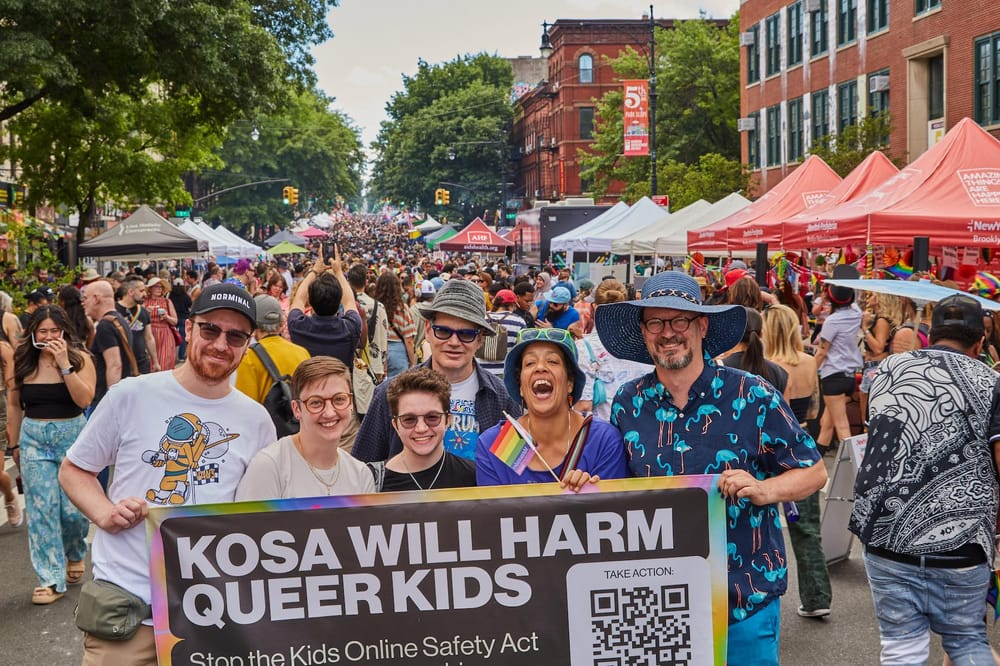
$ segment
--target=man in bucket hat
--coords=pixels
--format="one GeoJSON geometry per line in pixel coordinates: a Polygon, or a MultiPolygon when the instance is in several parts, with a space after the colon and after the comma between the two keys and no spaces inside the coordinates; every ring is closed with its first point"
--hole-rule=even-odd
{"type": "Polygon", "coordinates": [[[778,664],[780,600],[787,586],[784,543],[778,521],[778,503],[805,498],[824,485],[828,476],[812,439],[801,429],[781,394],[759,377],[714,363],[711,359],[735,346],[743,336],[747,316],[742,306],[705,306],[698,285],[690,275],[669,270],[649,278],[644,284],[642,300],[602,305],[595,312],[596,329],[605,348],[615,357],[656,366],[652,373],[623,384],[612,402],[612,422],[624,435],[631,474],[638,476],[689,474],[719,474],[719,488],[727,502],[727,540],[729,548],[729,664],[778,664]]]}
{"type": "MultiPolygon", "coordinates": [[[[439,371],[451,384],[451,424],[445,436],[445,449],[453,454],[474,460],[476,444],[480,432],[496,424],[502,417],[502,411],[519,416],[522,409],[508,394],[500,379],[480,366],[474,354],[482,342],[482,337],[495,334],[486,312],[484,293],[478,286],[465,280],[447,281],[430,304],[417,306],[423,318],[425,337],[431,348],[430,358],[421,365],[439,371]]],[[[392,416],[387,399],[388,382],[384,382],[377,387],[351,454],[366,463],[385,460],[403,450],[401,440],[391,425],[392,416]]]]}

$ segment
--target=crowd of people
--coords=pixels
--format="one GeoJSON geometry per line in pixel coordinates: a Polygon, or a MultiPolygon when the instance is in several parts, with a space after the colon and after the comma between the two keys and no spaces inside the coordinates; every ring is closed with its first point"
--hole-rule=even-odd
{"type": "MultiPolygon", "coordinates": [[[[868,424],[871,440],[851,526],[864,543],[887,664],[918,662],[930,628],[950,636],[944,647],[954,661],[989,652],[981,606],[959,612],[947,592],[957,581],[984,600],[999,498],[991,442],[1000,438],[995,398],[996,327],[975,301],[964,296],[925,312],[899,297],[868,297],[864,313],[851,289],[827,286],[805,296],[786,284],[762,291],[748,266],[731,266],[720,287],[673,269],[644,276],[640,293],[614,279],[575,280],[570,270],[544,266],[519,275],[500,258],[432,255],[398,226],[361,216],[344,222],[304,260],[241,261],[231,268],[139,267],[102,276],[90,269],[61,287],[32,290],[23,317],[0,325],[0,354],[7,390],[6,433],[24,484],[24,516],[11,477],[0,474],[9,525],[27,523],[31,561],[39,580],[31,602],[49,605],[85,577],[88,525],[98,527],[92,548],[93,575],[149,602],[148,554],[142,522],[152,506],[559,481],[573,491],[602,479],[716,473],[727,508],[729,664],[778,664],[781,598],[788,584],[780,505],[796,504],[799,519],[787,522],[799,572],[799,616],[822,619],[831,613],[832,594],[819,532],[820,492],[828,478],[822,454],[868,424]],[[530,437],[537,451],[524,470],[513,470],[490,451],[509,420],[530,437]],[[898,586],[919,586],[905,616],[888,606],[898,586]],[[864,401],[856,423],[850,418],[860,377],[864,401]],[[911,381],[926,382],[926,390],[913,395],[911,381]],[[943,480],[939,464],[955,474],[943,480]]],[[[155,664],[154,639],[148,620],[127,642],[86,634],[84,663],[155,664]]]]}

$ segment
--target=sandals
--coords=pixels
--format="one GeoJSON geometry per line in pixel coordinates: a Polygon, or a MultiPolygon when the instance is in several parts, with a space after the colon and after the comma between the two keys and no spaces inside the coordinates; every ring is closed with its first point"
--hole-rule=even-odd
{"type": "Polygon", "coordinates": [[[33,589],[32,598],[32,603],[36,605],[45,605],[50,604],[60,599],[64,596],[64,593],[57,592],[53,587],[37,587],[33,589]]]}
{"type": "Polygon", "coordinates": [[[12,501],[5,504],[7,520],[11,527],[16,528],[20,527],[23,524],[24,520],[23,514],[16,498],[12,501]]]}
{"type": "Polygon", "coordinates": [[[66,581],[68,585],[75,585],[81,583],[85,570],[85,563],[82,561],[68,561],[66,571],[66,581]]]}

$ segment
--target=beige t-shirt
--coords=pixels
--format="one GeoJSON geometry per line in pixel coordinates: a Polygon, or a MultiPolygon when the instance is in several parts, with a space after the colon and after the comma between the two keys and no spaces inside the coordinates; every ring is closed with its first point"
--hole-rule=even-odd
{"type": "Polygon", "coordinates": [[[317,474],[325,480],[337,479],[330,489],[320,482],[294,444],[292,437],[284,437],[258,452],[250,462],[236,492],[235,501],[245,501],[338,495],[362,494],[376,492],[373,474],[367,466],[350,455],[347,451],[340,449],[337,466],[328,470],[316,470],[317,474]]]}

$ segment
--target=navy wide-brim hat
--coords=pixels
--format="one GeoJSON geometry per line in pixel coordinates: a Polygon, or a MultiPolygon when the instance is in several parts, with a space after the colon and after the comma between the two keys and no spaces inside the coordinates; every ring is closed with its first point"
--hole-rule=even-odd
{"type": "Polygon", "coordinates": [[[533,344],[545,342],[555,344],[561,351],[568,364],[567,373],[573,380],[573,390],[572,395],[574,404],[579,401],[587,379],[585,374],[579,365],[576,346],[568,332],[561,329],[523,329],[523,333],[532,337],[520,341],[508,351],[504,363],[504,385],[511,398],[519,404],[523,404],[519,383],[522,358],[526,348],[533,344]],[[548,339],[550,335],[562,339],[548,339]]]}
{"type": "Polygon", "coordinates": [[[700,286],[691,276],[679,271],[664,271],[649,278],[642,286],[642,300],[599,305],[595,311],[595,327],[602,343],[609,353],[618,358],[646,364],[654,364],[644,341],[641,326],[641,313],[643,308],[665,308],[702,314],[708,318],[708,330],[703,342],[703,350],[713,358],[731,349],[741,342],[746,326],[746,312],[741,305],[711,306],[702,304],[700,286]]]}

